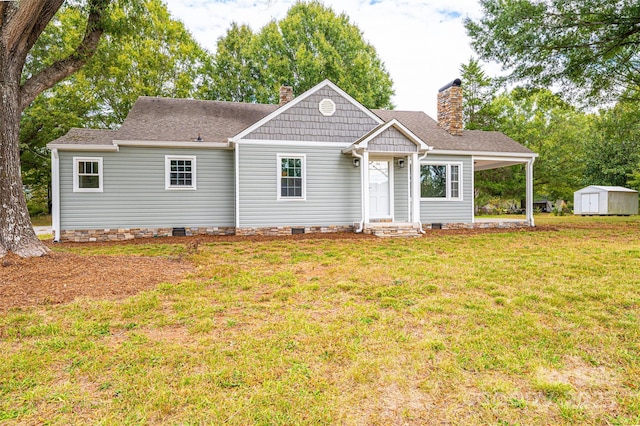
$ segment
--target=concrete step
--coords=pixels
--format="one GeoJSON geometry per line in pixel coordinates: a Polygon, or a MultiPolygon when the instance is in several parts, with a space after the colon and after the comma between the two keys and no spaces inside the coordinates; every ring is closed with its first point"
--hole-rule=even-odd
{"type": "Polygon", "coordinates": [[[363,232],[367,234],[371,234],[380,237],[418,237],[422,235],[420,232],[420,227],[418,223],[394,222],[379,222],[377,223],[373,223],[365,224],[363,232]]]}

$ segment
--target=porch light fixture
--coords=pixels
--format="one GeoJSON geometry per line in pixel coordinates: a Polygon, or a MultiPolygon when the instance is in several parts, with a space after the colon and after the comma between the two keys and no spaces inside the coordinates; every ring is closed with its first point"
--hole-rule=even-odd
{"type": "Polygon", "coordinates": [[[404,168],[405,166],[405,160],[401,158],[397,160],[397,164],[400,168],[404,168]]]}
{"type": "Polygon", "coordinates": [[[354,167],[359,167],[360,165],[360,159],[358,158],[353,158],[352,162],[354,167]]]}

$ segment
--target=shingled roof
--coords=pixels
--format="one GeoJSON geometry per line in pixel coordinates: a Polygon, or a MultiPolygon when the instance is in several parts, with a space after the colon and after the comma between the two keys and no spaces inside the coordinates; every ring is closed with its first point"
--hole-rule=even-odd
{"type": "Polygon", "coordinates": [[[228,138],[232,137],[277,109],[279,105],[256,104],[232,102],[212,101],[150,97],[140,97],[135,103],[117,134],[116,140],[171,141],[196,141],[199,135],[204,142],[227,142],[228,138]]]}
{"type": "Polygon", "coordinates": [[[87,145],[113,145],[113,140],[117,132],[116,130],[102,129],[94,129],[72,128],[64,135],[52,142],[56,144],[87,145]]]}
{"type": "MultiPolygon", "coordinates": [[[[72,129],[64,136],[56,140],[51,144],[88,144],[111,145],[113,140],[123,140],[189,142],[198,140],[199,135],[203,142],[218,142],[225,143],[231,138],[278,109],[279,105],[151,97],[142,96],[137,100],[119,130],[72,129]]],[[[462,136],[453,136],[439,126],[436,121],[423,112],[417,111],[371,110],[379,117],[386,122],[396,119],[422,140],[436,150],[477,152],[531,153],[533,152],[502,133],[473,130],[465,130],[462,136]]]]}
{"type": "Polygon", "coordinates": [[[423,112],[417,111],[373,110],[375,114],[385,121],[389,121],[395,118],[426,143],[436,150],[459,151],[488,152],[533,153],[532,151],[500,132],[475,130],[465,130],[462,136],[453,136],[439,126],[436,121],[423,112]]]}

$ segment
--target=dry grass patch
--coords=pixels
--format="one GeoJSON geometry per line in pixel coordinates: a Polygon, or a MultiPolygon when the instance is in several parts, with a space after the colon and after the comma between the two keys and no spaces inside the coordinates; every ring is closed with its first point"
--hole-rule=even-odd
{"type": "MultiPolygon", "coordinates": [[[[130,259],[146,253],[162,259],[185,255],[195,265],[189,277],[165,282],[124,300],[77,301],[69,304],[14,310],[1,314],[0,419],[10,424],[48,423],[165,424],[435,424],[640,424],[640,281],[640,221],[636,218],[567,218],[545,218],[547,230],[464,234],[436,232],[414,240],[348,239],[277,239],[265,240],[219,239],[201,242],[187,254],[184,243],[86,247],[87,254],[130,259]]],[[[70,246],[83,258],[83,246],[70,246]]]]}

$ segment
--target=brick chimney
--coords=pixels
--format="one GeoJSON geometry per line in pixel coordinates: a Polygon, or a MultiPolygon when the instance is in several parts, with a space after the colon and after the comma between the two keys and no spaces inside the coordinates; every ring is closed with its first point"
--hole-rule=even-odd
{"type": "Polygon", "coordinates": [[[461,136],[463,132],[463,101],[461,83],[461,79],[457,79],[440,88],[437,99],[438,103],[437,117],[438,125],[447,131],[452,135],[457,136],[461,136]]]}
{"type": "Polygon", "coordinates": [[[282,85],[279,90],[279,96],[280,100],[279,105],[282,106],[291,101],[294,99],[294,95],[293,88],[290,86],[282,85]]]}

